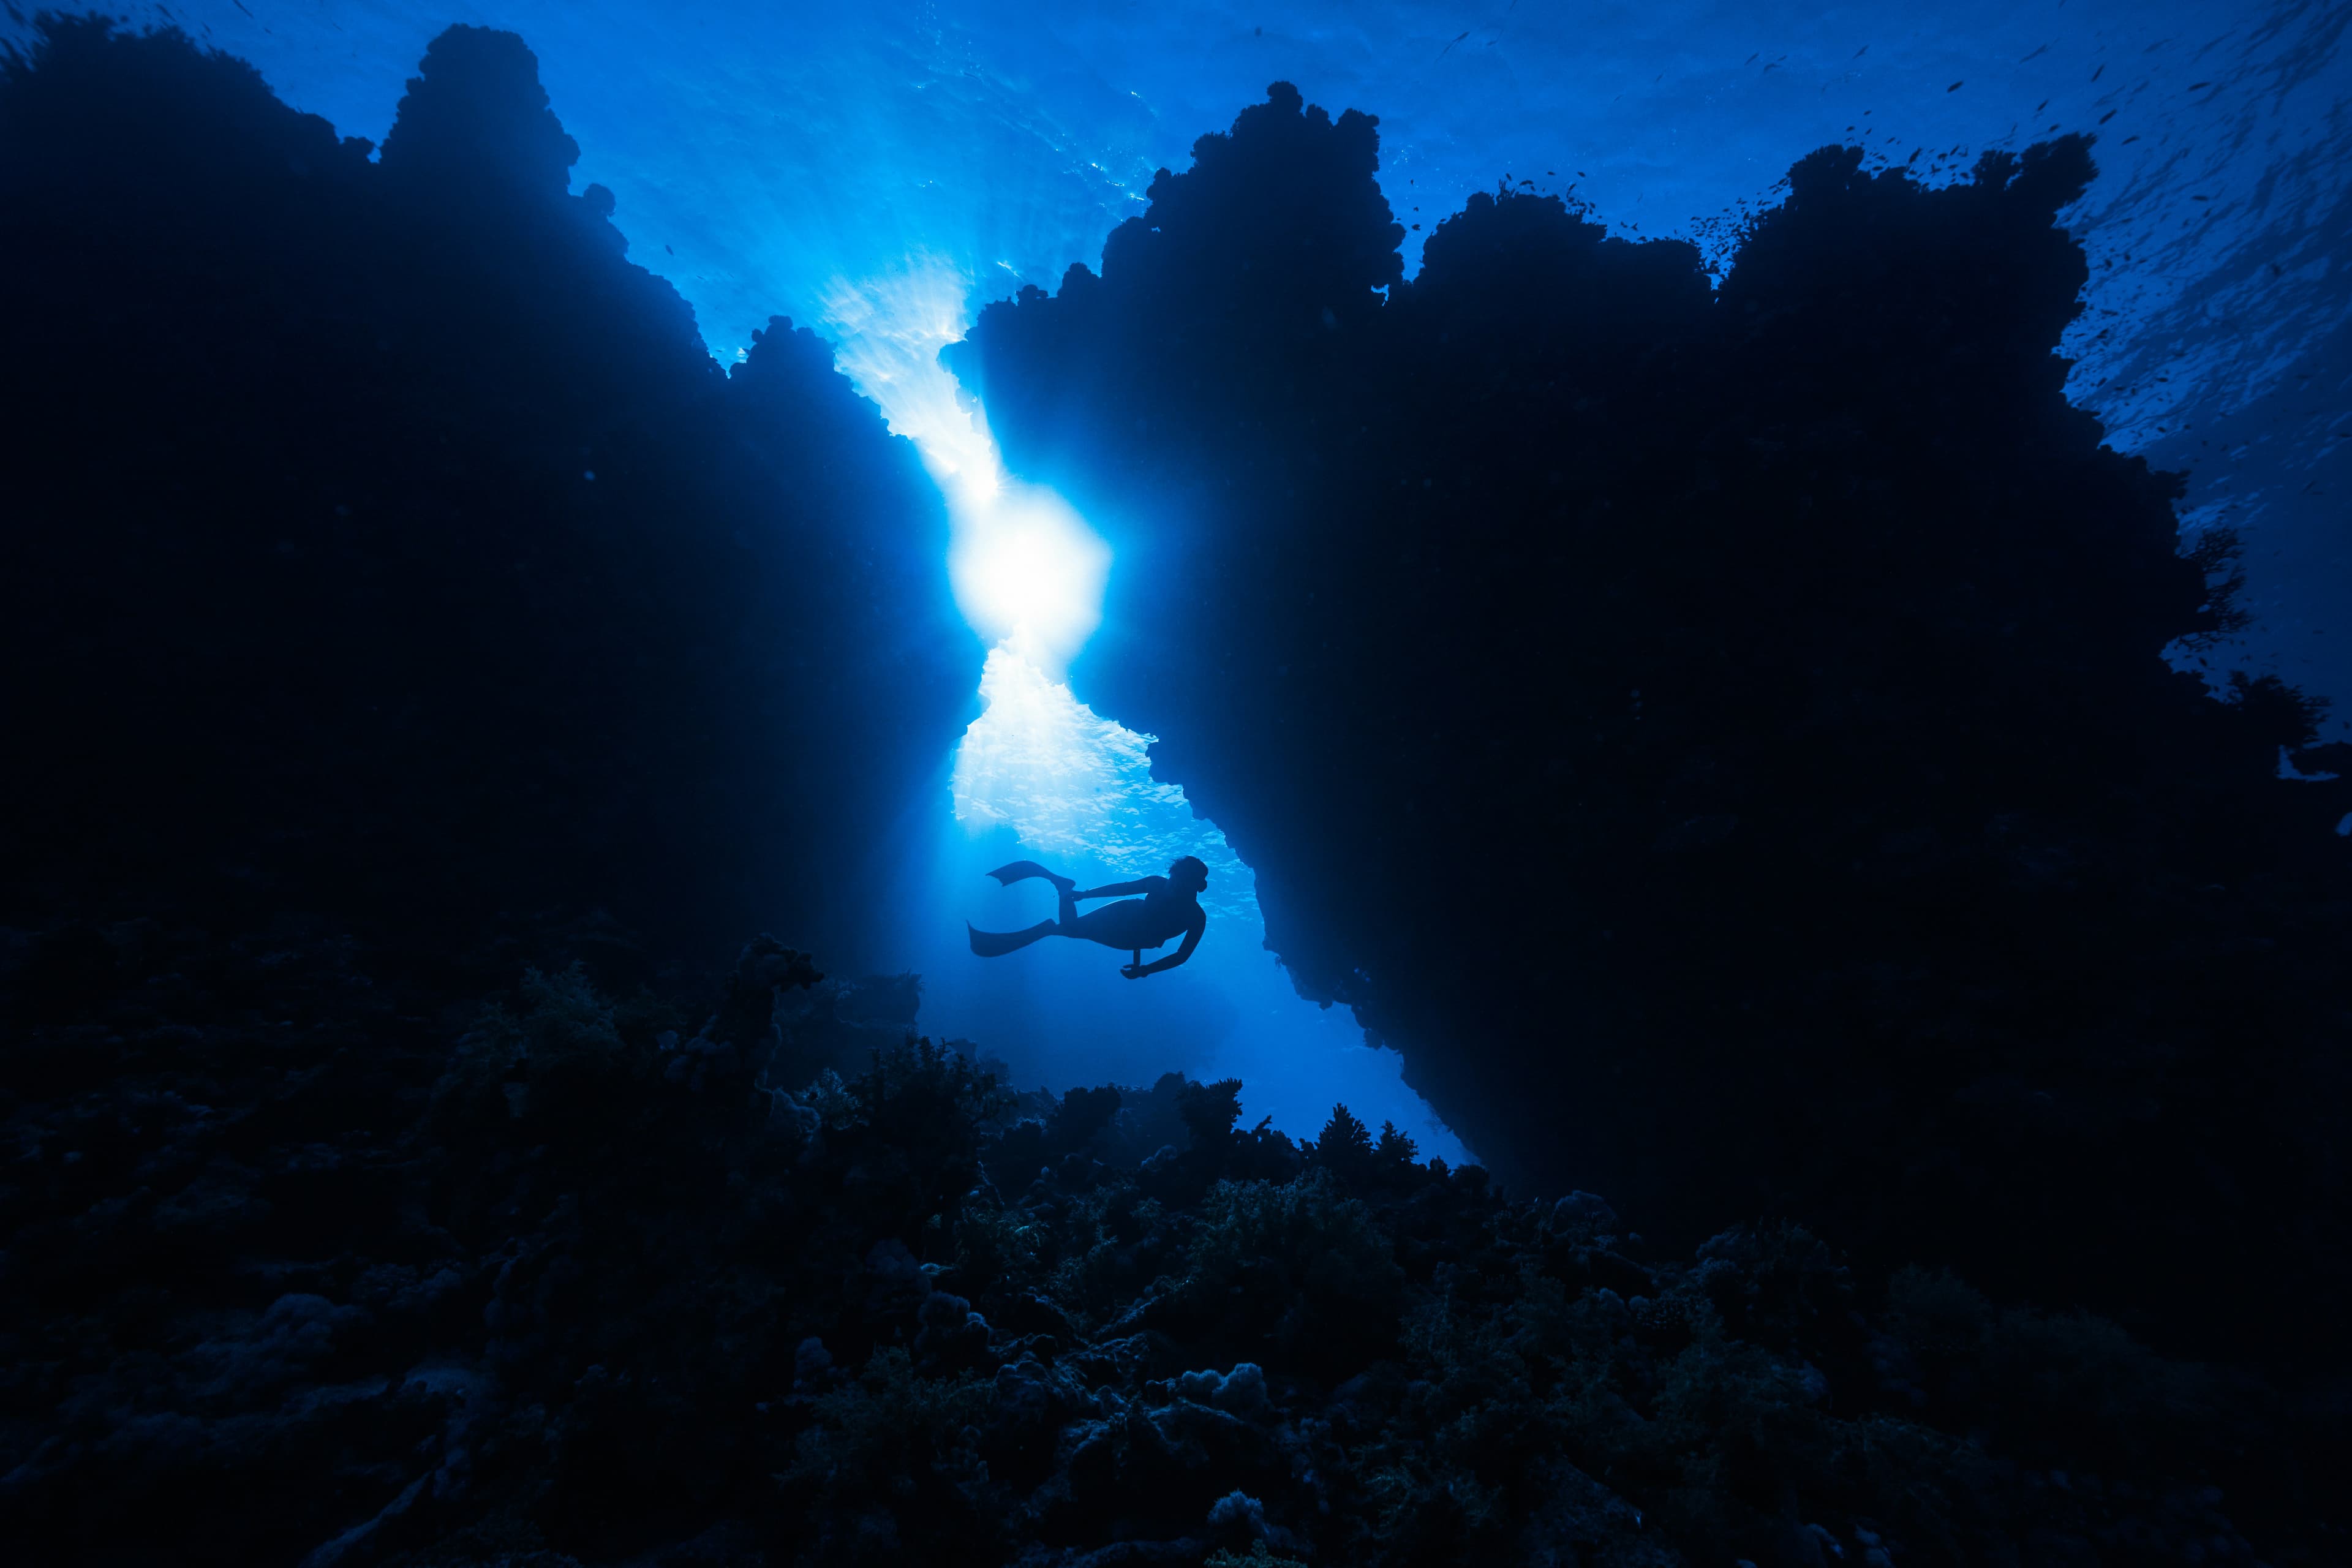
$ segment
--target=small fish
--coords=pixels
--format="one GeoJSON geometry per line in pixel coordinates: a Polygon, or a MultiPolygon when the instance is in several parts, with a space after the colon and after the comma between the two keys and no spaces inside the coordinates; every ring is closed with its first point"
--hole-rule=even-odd
{"type": "Polygon", "coordinates": [[[2103,125],[2115,118],[2118,110],[2111,110],[2100,118],[2097,123],[2103,125]]]}
{"type": "Polygon", "coordinates": [[[1952,83],[1946,89],[1948,93],[1958,90],[1964,84],[1964,80],[1952,83]]]}
{"type": "Polygon", "coordinates": [[[2025,57],[2022,57],[2019,63],[2025,63],[2048,52],[2051,46],[2045,43],[2025,57]]]}
{"type": "Polygon", "coordinates": [[[1469,37],[1469,32],[1466,30],[1454,40],[1450,42],[1441,51],[1438,58],[1442,59],[1452,48],[1469,37]]]}
{"type": "Polygon", "coordinates": [[[1867,53],[1868,45],[1864,45],[1862,48],[1858,49],[1853,58],[1859,58],[1867,53]]]}
{"type": "Polygon", "coordinates": [[[2099,79],[2104,71],[2104,62],[2095,71],[2090,79],[2094,84],[2099,79]]]}
{"type": "Polygon", "coordinates": [[[2212,84],[2209,81],[2201,81],[2190,84],[2187,90],[2193,91],[2209,87],[2212,84]]]}

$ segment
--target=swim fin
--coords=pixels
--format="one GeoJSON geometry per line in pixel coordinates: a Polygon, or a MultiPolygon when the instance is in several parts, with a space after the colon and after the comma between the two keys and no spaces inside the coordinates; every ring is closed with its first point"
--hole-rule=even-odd
{"type": "Polygon", "coordinates": [[[986,873],[1006,887],[1022,879],[1043,879],[1057,885],[1069,884],[1071,879],[1055,874],[1037,862],[1027,860],[1017,860],[986,873]]]}
{"type": "Polygon", "coordinates": [[[989,932],[967,926],[971,950],[976,955],[983,957],[1000,956],[1019,950],[1057,930],[1056,921],[1048,920],[1023,931],[1012,932],[989,932]]]}

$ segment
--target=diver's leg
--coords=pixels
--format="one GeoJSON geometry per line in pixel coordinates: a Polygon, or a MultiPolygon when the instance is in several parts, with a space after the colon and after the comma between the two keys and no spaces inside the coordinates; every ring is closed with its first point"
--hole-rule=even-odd
{"type": "Polygon", "coordinates": [[[967,925],[971,950],[976,955],[985,957],[1000,956],[1016,951],[1049,935],[1065,934],[1056,922],[1048,921],[1018,931],[1002,933],[978,931],[967,925]]]}
{"type": "Polygon", "coordinates": [[[985,873],[1005,886],[1025,879],[1045,879],[1054,886],[1057,894],[1057,921],[1066,934],[1076,934],[1067,929],[1074,927],[1078,918],[1076,902],[1074,879],[1055,872],[1035,861],[1019,860],[985,873]]]}
{"type": "Polygon", "coordinates": [[[1074,882],[1036,862],[1029,860],[1016,860],[985,874],[1007,887],[1016,881],[1034,879],[1045,879],[1062,889],[1074,888],[1074,882]]]}
{"type": "Polygon", "coordinates": [[[1161,945],[1161,941],[1144,927],[1145,907],[1142,900],[1124,900],[1090,910],[1063,928],[1062,933],[1118,951],[1135,951],[1161,945]]]}

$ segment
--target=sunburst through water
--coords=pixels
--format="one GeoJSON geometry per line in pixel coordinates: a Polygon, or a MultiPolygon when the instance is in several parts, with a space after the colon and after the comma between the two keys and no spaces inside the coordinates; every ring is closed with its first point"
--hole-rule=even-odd
{"type": "Polygon", "coordinates": [[[929,895],[910,901],[906,962],[925,975],[927,1028],[971,1037],[1028,1079],[1061,1083],[1149,1080],[1166,1069],[1243,1079],[1247,1109],[1295,1135],[1312,1135],[1339,1101],[1371,1122],[1394,1121],[1430,1153],[1461,1162],[1468,1152],[1402,1078],[1399,1058],[1367,1047],[1351,1016],[1300,999],[1265,943],[1254,874],[1176,784],[1153,778],[1149,753],[1155,739],[1093,711],[1060,676],[1098,622],[1112,551],[1062,498],[1006,473],[981,407],[944,370],[938,353],[964,332],[971,280],[938,256],[915,255],[903,268],[861,282],[838,278],[826,291],[827,321],[843,370],[884,410],[894,431],[913,440],[950,504],[950,575],[960,609],[989,647],[977,691],[982,710],[961,736],[950,763],[931,861],[919,880],[929,895]],[[962,948],[959,913],[983,926],[1018,928],[1049,912],[1034,886],[1008,892],[984,879],[989,866],[1034,857],[1091,882],[1153,876],[1184,854],[1209,866],[1209,936],[1184,968],[1141,984],[1118,978],[1116,960],[1090,944],[1048,942],[987,967],[962,948]]]}

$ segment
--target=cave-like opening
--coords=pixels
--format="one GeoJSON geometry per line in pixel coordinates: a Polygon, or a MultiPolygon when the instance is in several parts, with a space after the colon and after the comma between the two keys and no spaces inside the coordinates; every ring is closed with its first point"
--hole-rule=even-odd
{"type": "Polygon", "coordinates": [[[917,447],[948,500],[951,527],[948,568],[957,605],[986,648],[974,715],[919,813],[914,861],[902,879],[901,961],[924,975],[924,1027],[1004,1059],[1022,1084],[1148,1083],[1166,1070],[1243,1079],[1244,1110],[1296,1136],[1312,1137],[1338,1102],[1375,1126],[1391,1121],[1428,1153],[1460,1163],[1468,1152],[1401,1076],[1401,1058],[1368,1045],[1351,1015],[1302,999],[1265,942],[1255,876],[1213,823],[1195,814],[1180,785],[1153,778],[1149,752],[1155,739],[1093,711],[1063,678],[1068,662],[1099,625],[1113,550],[1060,496],[1006,472],[982,409],[939,362],[939,350],[963,335],[971,283],[951,264],[920,255],[883,279],[836,281],[826,296],[840,365],[917,447]],[[985,966],[964,950],[961,922],[1012,929],[1051,913],[1042,884],[1000,889],[984,872],[1012,858],[1036,858],[1090,883],[1151,876],[1188,853],[1210,866],[1209,935],[1184,968],[1139,983],[1119,977],[1116,957],[1090,944],[1048,942],[985,966]]]}

